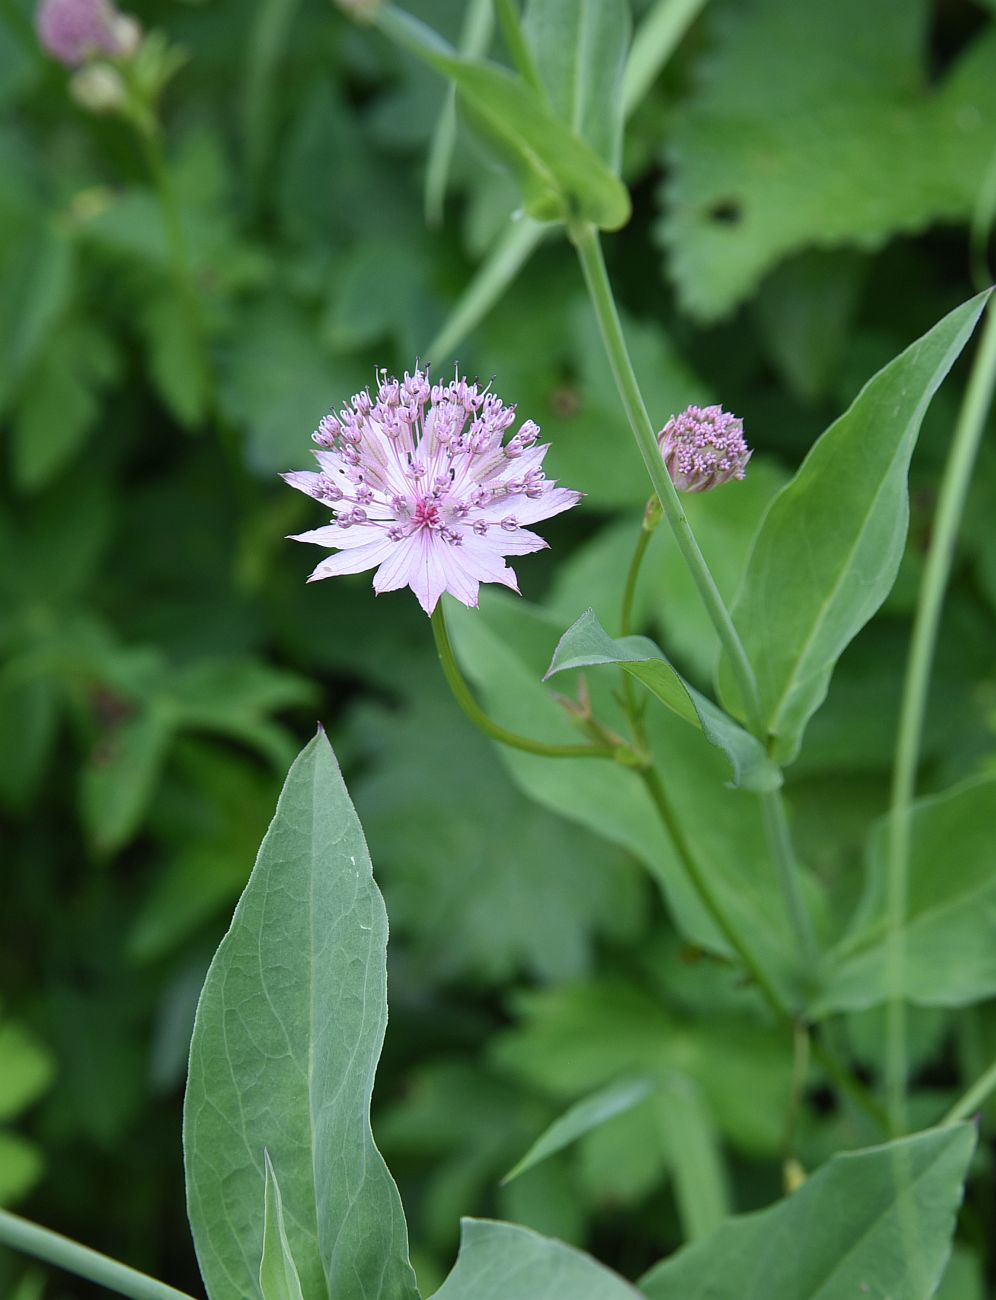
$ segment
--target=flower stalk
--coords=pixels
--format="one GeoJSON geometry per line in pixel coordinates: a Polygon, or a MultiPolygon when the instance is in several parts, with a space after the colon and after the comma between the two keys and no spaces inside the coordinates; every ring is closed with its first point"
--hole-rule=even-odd
{"type": "MultiPolygon", "coordinates": [[[[749,729],[764,744],[768,738],[756,676],[731,616],[691,528],[667,468],[632,365],[604,261],[597,230],[589,224],[575,224],[568,232],[575,245],[619,394],[638,447],[665,516],[730,661],[741,695],[749,729]]],[[[760,794],[769,846],[778,871],[779,881],[802,958],[808,969],[816,959],[818,947],[802,894],[797,863],[779,790],[760,794]]]]}
{"type": "Polygon", "coordinates": [[[941,486],[914,622],[901,703],[894,764],[886,852],[886,925],[885,954],[887,977],[885,1080],[886,1102],[894,1131],[899,1135],[906,1131],[908,1055],[904,990],[905,932],[908,904],[912,804],[931,674],[946,587],[969,483],[996,384],[996,315],[991,302],[955,430],[941,486]]]}
{"type": "Polygon", "coordinates": [[[614,758],[619,747],[608,743],[555,744],[531,739],[502,726],[489,717],[479,705],[464,678],[457,663],[447,629],[443,606],[441,601],[432,612],[431,621],[437,652],[445,678],[457,702],[470,721],[492,739],[516,749],[544,757],[563,758],[614,758]]]}

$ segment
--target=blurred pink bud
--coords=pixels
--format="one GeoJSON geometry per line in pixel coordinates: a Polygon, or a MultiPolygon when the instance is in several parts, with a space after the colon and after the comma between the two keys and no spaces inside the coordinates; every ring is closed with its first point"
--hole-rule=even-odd
{"type": "Polygon", "coordinates": [[[77,67],[94,56],[127,54],[134,48],[137,25],[133,20],[125,20],[127,27],[119,26],[122,19],[109,0],[42,0],[36,11],[35,24],[40,43],[48,53],[68,67],[77,67]]]}

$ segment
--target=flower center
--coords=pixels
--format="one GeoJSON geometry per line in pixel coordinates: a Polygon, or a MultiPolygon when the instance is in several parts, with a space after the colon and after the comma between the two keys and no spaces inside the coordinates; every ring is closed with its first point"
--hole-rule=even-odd
{"type": "Polygon", "coordinates": [[[439,505],[430,498],[420,498],[416,502],[412,520],[414,527],[427,527],[431,529],[438,529],[441,525],[441,518],[439,505]]]}

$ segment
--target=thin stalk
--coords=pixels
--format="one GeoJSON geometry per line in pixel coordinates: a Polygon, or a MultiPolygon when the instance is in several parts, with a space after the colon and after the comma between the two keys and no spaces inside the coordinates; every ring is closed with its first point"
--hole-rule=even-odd
{"type": "Polygon", "coordinates": [[[887,888],[885,945],[888,999],[886,1006],[885,1081],[886,1103],[895,1132],[905,1133],[907,1117],[906,1097],[908,1062],[905,1000],[902,989],[905,970],[905,926],[907,913],[912,804],[932,666],[944,597],[950,573],[956,539],[973,468],[996,383],[996,313],[990,305],[953,436],[942,482],[916,611],[902,695],[893,773],[886,853],[887,888]]]}
{"type": "Polygon", "coordinates": [[[546,757],[569,758],[614,758],[619,747],[606,743],[557,744],[538,741],[518,734],[493,721],[480,707],[463,677],[455,658],[447,629],[442,603],[436,605],[431,618],[432,628],[438,655],[446,680],[457,702],[470,721],[493,739],[514,748],[546,757]]]}
{"type": "Polygon", "coordinates": [[[679,497],[661,456],[654,429],[645,405],[629,355],[596,230],[591,224],[583,224],[570,229],[620,397],[639,450],[663,511],[709,615],[729,657],[740,689],[751,731],[764,740],[765,730],[757,681],[744,647],[706,561],[692,532],[679,497]]]}
{"type": "Polygon", "coordinates": [[[704,7],[706,0],[658,0],[636,29],[627,60],[623,82],[623,116],[628,118],[642,99],[684,36],[688,28],[704,7]]]}
{"type": "MultiPolygon", "coordinates": [[[[575,245],[620,397],[649,476],[679,548],[729,658],[742,697],[750,730],[763,743],[767,738],[757,679],[735,625],[695,538],[663,460],[630,358],[595,227],[589,224],[571,227],[570,234],[575,245]]],[[[780,792],[774,791],[761,795],[769,846],[777,867],[786,907],[803,960],[810,966],[818,950],[800,888],[797,864],[790,840],[780,792]]]]}
{"type": "Polygon", "coordinates": [[[719,901],[706,874],[701,869],[674,813],[656,770],[652,766],[641,770],[640,774],[664,826],[675,847],[687,876],[704,908],[737,955],[755,983],[772,1012],[780,1019],[795,1022],[791,1012],[751,951],[746,939],[740,935],[719,901]]]}
{"type": "Polygon", "coordinates": [[[621,605],[620,622],[620,636],[627,636],[631,633],[634,600],[641,566],[653,533],[642,527],[632,556],[625,583],[621,605]]]}
{"type": "Polygon", "coordinates": [[[996,1088],[996,1059],[985,1072],[947,1112],[940,1123],[948,1124],[967,1119],[978,1110],[996,1088]]]}
{"type": "Polygon", "coordinates": [[[0,1209],[0,1243],[62,1269],[133,1300],[193,1300],[189,1295],[61,1235],[0,1209]]]}

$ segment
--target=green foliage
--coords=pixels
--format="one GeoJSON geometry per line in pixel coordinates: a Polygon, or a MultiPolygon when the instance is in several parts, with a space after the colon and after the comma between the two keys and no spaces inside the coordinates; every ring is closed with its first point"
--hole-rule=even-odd
{"type": "MultiPolygon", "coordinates": [[[[992,828],[996,805],[996,781],[987,778],[917,803],[913,815],[910,891],[903,938],[905,948],[903,993],[911,1002],[928,1006],[960,1006],[991,998],[996,992],[996,968],[993,961],[992,921],[996,883],[992,870],[992,828]]],[[[885,904],[885,825],[876,826],[870,842],[866,893],[848,931],[830,957],[826,985],[818,1004],[822,1011],[867,1008],[881,1003],[888,993],[882,941],[885,904]]]]}
{"type": "Polygon", "coordinates": [[[555,1300],[566,1293],[577,1300],[636,1300],[638,1292],[590,1258],[556,1241],[550,1240],[515,1225],[468,1219],[462,1225],[460,1253],[452,1274],[436,1294],[437,1300],[555,1300]]]}
{"type": "MultiPolygon", "coordinates": [[[[281,1172],[287,1244],[306,1299],[324,1294],[327,1287],[345,1300],[417,1295],[408,1259],[405,1222],[396,1187],[373,1142],[368,1120],[372,1081],[386,1025],[386,913],[373,877],[364,839],[329,744],[320,732],[295,762],[232,925],[211,966],[197,1011],[185,1105],[184,1143],[189,1212],[202,1273],[213,1300],[252,1293],[262,1260],[270,1268],[273,1240],[264,1243],[261,1210],[269,1158],[281,1172]]],[[[286,1275],[291,1273],[281,1239],[279,1202],[270,1188],[270,1231],[277,1236],[286,1275]]]]}
{"type": "Polygon", "coordinates": [[[622,0],[528,0],[522,28],[534,56],[536,68],[555,114],[580,138],[586,141],[615,173],[620,170],[623,120],[621,85],[629,34],[629,12],[622,0]]]}
{"type": "MultiPolygon", "coordinates": [[[[466,84],[447,110],[452,82],[324,0],[266,0],[244,7],[142,0],[153,63],[180,47],[188,57],[160,100],[162,158],[184,248],[182,276],[156,180],[128,123],[82,113],[33,33],[34,0],[0,5],[0,478],[0,997],[0,1190],[30,1215],[202,1296],[179,1193],[180,1100],[197,992],[250,868],[291,756],[326,718],[373,852],[391,920],[391,1015],[372,1125],[404,1197],[423,1294],[444,1285],[462,1215],[508,1220],[598,1255],[625,1279],[716,1227],[778,1197],[786,1152],[816,1174],[838,1152],[884,1140],[878,1125],[774,1022],[695,895],[636,774],[610,762],[544,764],[489,745],[445,698],[423,616],[403,592],[373,600],[365,575],[306,588],[307,557],[282,538],[321,522],[322,509],[279,484],[278,471],[307,466],[314,422],[385,367],[400,374],[420,356],[448,378],[454,359],[542,426],[550,477],[587,494],[580,507],[542,529],[552,548],[516,566],[526,600],[484,595],[480,611],[454,611],[454,638],[475,690],[494,716],[536,738],[578,742],[584,698],[608,728],[626,734],[619,668],[597,664],[541,682],[561,633],[588,607],[611,635],[649,489],[563,226],[525,217],[521,178],[546,217],[585,213],[622,229],[603,244],[653,426],[690,403],[719,402],[743,417],[754,455],[745,481],[682,502],[727,603],[742,587],[773,499],[870,376],[907,365],[901,350],[984,284],[993,172],[993,5],[887,0],[805,7],[782,0],[528,0],[523,62],[478,5],[473,49],[452,0],[414,0],[405,8],[440,35],[466,84]],[[656,1088],[502,1187],[509,1166],[573,1107],[634,1076],[656,1088]],[[426,158],[440,119],[453,125],[439,224],[425,229],[426,158]]],[[[802,973],[752,791],[729,788],[730,762],[635,680],[648,738],[682,831],[782,997],[809,1001],[814,1051],[836,1041],[877,1096],[886,1062],[881,959],[882,831],[905,651],[967,357],[929,405],[910,470],[910,522],[868,550],[875,611],[858,636],[858,585],[848,582],[848,635],[821,641],[821,668],[801,692],[815,708],[782,791],[825,962],[802,973]]],[[[989,880],[996,714],[991,648],[996,614],[996,462],[983,446],[949,587],[918,777],[907,950],[911,1122],[935,1124],[996,1058],[989,880]]],[[[719,641],[670,533],[652,537],[634,601],[633,627],[673,668],[707,714],[719,641]]],[[[816,520],[841,544],[854,493],[838,479],[805,504],[762,593],[752,651],[766,668],[793,653],[798,573],[816,520]]],[[[970,1166],[944,1300],[974,1300],[991,1268],[987,1143],[970,1166]]],[[[265,1135],[244,1178],[253,1245],[237,1293],[258,1296],[270,1152],[294,1252],[299,1171],[265,1135]]],[[[506,1226],[487,1249],[525,1249],[533,1298],[551,1261],[603,1286],[630,1288],[577,1257],[506,1226]]],[[[0,1253],[0,1294],[38,1300],[47,1280],[0,1253]]],[[[852,472],[899,425],[868,410],[852,472]]],[[[833,1215],[817,1213],[781,1257],[805,1256],[833,1215]]],[[[268,1225],[281,1267],[274,1180],[268,1225]]],[[[983,1138],[996,1120],[993,1097],[980,1105],[983,1138]]]]}
{"type": "Polygon", "coordinates": [[[838,1155],[784,1202],[759,1213],[727,1221],[708,1236],[652,1270],[639,1284],[648,1300],[720,1300],[751,1297],[791,1300],[813,1300],[852,1293],[896,1292],[913,1300],[926,1300],[934,1294],[947,1259],[951,1229],[960,1200],[962,1180],[976,1141],[971,1125],[960,1125],[933,1130],[874,1149],[838,1155]],[[805,1241],[806,1249],[771,1249],[771,1242],[805,1241]]]}
{"type": "MultiPolygon", "coordinates": [[[[385,30],[419,57],[452,80],[458,91],[458,100],[475,126],[512,166],[523,193],[527,213],[540,220],[584,219],[606,229],[618,229],[629,219],[630,203],[624,186],[574,128],[584,129],[589,121],[587,112],[567,126],[531,86],[501,67],[482,61],[457,57],[436,35],[400,11],[387,8],[378,18],[385,30]]],[[[612,60],[612,45],[602,51],[612,60]]]]}
{"type": "Polygon", "coordinates": [[[570,1145],[580,1137],[600,1126],[607,1121],[637,1106],[651,1094],[654,1088],[653,1080],[636,1078],[621,1080],[574,1104],[547,1129],[508,1173],[503,1181],[510,1182],[550,1156],[570,1145]]]}
{"type": "Polygon", "coordinates": [[[701,730],[708,741],[724,752],[731,766],[735,784],[757,791],[776,789],[782,782],[781,771],[768,757],[759,741],[741,728],[726,714],[709,700],[684,682],[656,645],[646,637],[610,638],[590,608],[567,631],[559,641],[545,679],[568,669],[616,665],[642,683],[652,695],[677,715],[701,730]]]}
{"type": "Polygon", "coordinates": [[[989,74],[994,50],[992,29],[983,29],[937,86],[925,74],[929,8],[926,0],[853,0],[809,11],[788,0],[757,0],[749,5],[721,7],[716,22],[716,41],[700,83],[685,103],[671,138],[674,166],[659,234],[669,253],[668,270],[686,307],[707,320],[729,312],[755,289],[762,275],[788,254],[812,246],[878,247],[893,234],[919,230],[933,222],[966,219],[972,212],[978,178],[992,156],[993,81],[989,74]]]}
{"type": "MultiPolygon", "coordinates": [[[[797,755],[807,721],[824,699],[835,662],[844,648],[879,607],[895,581],[908,524],[907,474],[910,458],[930,399],[965,345],[988,298],[984,293],[958,308],[871,379],[846,413],[828,429],[766,514],[753,549],[733,615],[749,653],[757,664],[763,714],[776,758],[788,762],[797,755]]],[[[734,695],[728,663],[719,674],[726,699],[734,695]]]]}
{"type": "MultiPolygon", "coordinates": [[[[30,1032],[17,1022],[4,1018],[0,1022],[0,1124],[7,1124],[38,1099],[51,1084],[55,1067],[50,1053],[30,1032]]],[[[44,1162],[42,1154],[35,1144],[19,1134],[4,1127],[0,1129],[0,1207],[20,1201],[42,1177],[44,1162]]]]}

